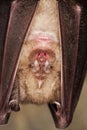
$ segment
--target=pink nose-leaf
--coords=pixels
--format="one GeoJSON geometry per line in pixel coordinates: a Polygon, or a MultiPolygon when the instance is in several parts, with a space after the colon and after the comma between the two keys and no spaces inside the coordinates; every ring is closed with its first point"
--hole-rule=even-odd
{"type": "Polygon", "coordinates": [[[42,51],[40,52],[36,55],[36,59],[40,62],[45,62],[46,61],[48,56],[46,52],[42,51]]]}
{"type": "Polygon", "coordinates": [[[47,50],[39,49],[37,50],[33,50],[31,54],[29,59],[31,63],[31,70],[35,76],[36,77],[40,80],[44,79],[45,77],[46,79],[47,74],[49,74],[51,70],[51,67],[54,61],[55,57],[55,55],[52,50],[47,50]]]}

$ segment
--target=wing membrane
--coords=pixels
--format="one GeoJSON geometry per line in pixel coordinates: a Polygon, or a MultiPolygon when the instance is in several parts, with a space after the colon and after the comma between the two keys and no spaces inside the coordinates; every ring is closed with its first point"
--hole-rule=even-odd
{"type": "MultiPolygon", "coordinates": [[[[10,12],[10,17],[8,12],[6,13],[8,13],[7,17],[8,21],[8,25],[5,31],[7,31],[6,35],[4,36],[3,37],[4,42],[2,43],[3,49],[2,53],[3,57],[3,59],[1,55],[2,62],[1,63],[2,68],[1,73],[0,90],[1,88],[1,98],[0,103],[1,101],[0,110],[0,115],[4,118],[3,115],[7,114],[7,110],[5,109],[9,107],[9,101],[11,94],[15,77],[16,72],[17,68],[17,64],[18,62],[19,56],[24,39],[28,28],[31,20],[33,16],[37,2],[37,1],[30,0],[32,1],[24,0],[26,1],[20,0],[16,0],[9,4],[10,12]]],[[[2,12],[5,5],[7,9],[7,4],[6,0],[3,6],[2,4],[2,12]]],[[[1,124],[5,121],[0,120],[1,124]]],[[[4,14],[0,17],[2,18],[4,14]]],[[[4,26],[6,26],[5,24],[4,26]]],[[[6,119],[2,119],[4,120],[6,119]]],[[[9,109],[8,110],[9,112],[9,109]]]]}

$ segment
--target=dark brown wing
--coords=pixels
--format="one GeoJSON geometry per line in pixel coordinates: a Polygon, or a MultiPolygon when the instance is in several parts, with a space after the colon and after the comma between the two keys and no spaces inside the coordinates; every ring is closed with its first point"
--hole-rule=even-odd
{"type": "Polygon", "coordinates": [[[75,2],[59,0],[58,3],[58,7],[60,14],[60,22],[61,34],[61,38],[62,44],[61,42],[62,48],[62,64],[61,83],[61,103],[60,107],[56,105],[53,104],[49,104],[49,107],[52,113],[56,126],[57,127],[59,128],[63,128],[67,127],[70,123],[72,119],[75,107],[76,107],[80,94],[82,89],[82,85],[86,71],[87,59],[87,8],[83,5],[85,4],[78,3],[80,4],[75,3],[75,2]]]}
{"type": "Polygon", "coordinates": [[[17,68],[17,65],[21,48],[28,28],[33,15],[37,4],[37,0],[14,0],[13,2],[10,0],[0,0],[0,124],[8,123],[7,122],[8,118],[10,114],[9,102],[12,91],[14,81],[17,68]]]}

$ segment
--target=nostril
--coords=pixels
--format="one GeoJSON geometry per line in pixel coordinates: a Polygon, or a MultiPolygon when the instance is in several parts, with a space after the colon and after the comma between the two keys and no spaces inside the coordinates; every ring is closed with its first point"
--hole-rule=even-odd
{"type": "Polygon", "coordinates": [[[43,52],[39,52],[36,56],[36,59],[43,61],[45,61],[47,58],[47,53],[42,51],[43,52]]]}

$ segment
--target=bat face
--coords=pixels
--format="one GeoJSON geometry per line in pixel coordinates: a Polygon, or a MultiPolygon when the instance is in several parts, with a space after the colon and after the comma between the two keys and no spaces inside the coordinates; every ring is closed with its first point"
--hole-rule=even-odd
{"type": "Polygon", "coordinates": [[[59,29],[60,29],[58,16],[58,12],[57,5],[58,7],[56,0],[51,1],[47,1],[47,2],[42,0],[42,1],[39,2],[34,16],[31,22],[31,24],[28,30],[28,32],[23,45],[19,61],[19,65],[17,74],[17,78],[19,86],[18,86],[20,90],[20,98],[21,102],[29,102],[39,104],[52,102],[61,100],[60,99],[60,93],[61,73],[61,50],[59,29]],[[48,5],[49,3],[49,8],[47,7],[48,5]],[[55,28],[58,26],[58,29],[55,28]]]}

